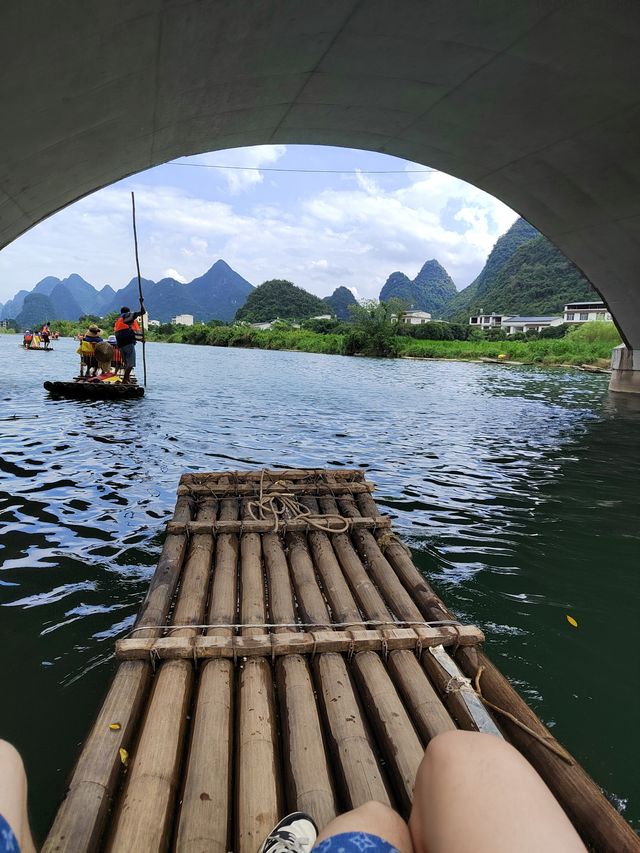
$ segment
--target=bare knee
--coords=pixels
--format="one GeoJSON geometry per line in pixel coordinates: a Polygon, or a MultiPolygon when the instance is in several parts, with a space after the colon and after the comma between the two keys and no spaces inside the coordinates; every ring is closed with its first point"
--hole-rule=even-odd
{"type": "Polygon", "coordinates": [[[514,747],[495,735],[456,730],[440,734],[430,741],[419,769],[416,784],[426,781],[425,777],[456,771],[463,765],[468,768],[477,762],[491,761],[492,765],[499,763],[508,765],[525,761],[514,747]]]}
{"type": "Polygon", "coordinates": [[[413,853],[408,827],[404,820],[390,807],[382,803],[374,801],[369,801],[337,817],[324,828],[318,837],[318,841],[343,833],[358,832],[364,832],[384,839],[403,853],[413,853]]]}
{"type": "Polygon", "coordinates": [[[13,779],[26,781],[26,775],[22,759],[18,751],[9,742],[0,739],[0,769],[4,775],[10,775],[13,779]]]}

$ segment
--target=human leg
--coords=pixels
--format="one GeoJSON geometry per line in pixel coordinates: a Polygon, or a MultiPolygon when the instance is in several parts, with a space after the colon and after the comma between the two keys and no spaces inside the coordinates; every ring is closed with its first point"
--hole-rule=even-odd
{"type": "Polygon", "coordinates": [[[524,758],[510,745],[495,736],[470,732],[452,731],[439,735],[430,742],[417,774],[409,827],[415,853],[541,853],[585,853],[585,848],[566,815],[540,777],[524,758]]]}
{"type": "Polygon", "coordinates": [[[5,741],[0,740],[0,814],[6,821],[18,841],[21,853],[35,853],[35,849],[29,828],[27,810],[27,781],[21,757],[15,748],[5,741]]]}
{"type": "MultiPolygon", "coordinates": [[[[407,825],[403,819],[391,808],[379,802],[370,801],[350,811],[338,816],[320,831],[315,847],[321,852],[324,846],[330,849],[330,844],[323,845],[327,840],[335,836],[347,833],[357,837],[363,834],[375,836],[382,839],[401,853],[413,853],[411,839],[407,825]]],[[[353,853],[358,853],[358,845],[356,842],[353,846],[353,853]]],[[[339,846],[351,849],[347,843],[339,846]]],[[[365,852],[367,845],[363,845],[360,849],[365,852]]]]}
{"type": "Polygon", "coordinates": [[[129,383],[132,370],[136,363],[135,344],[128,344],[121,347],[121,352],[124,365],[124,370],[123,383],[129,383]]]}

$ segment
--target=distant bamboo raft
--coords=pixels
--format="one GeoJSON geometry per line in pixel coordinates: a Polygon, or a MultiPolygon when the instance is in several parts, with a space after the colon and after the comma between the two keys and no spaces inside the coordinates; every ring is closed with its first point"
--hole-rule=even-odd
{"type": "Polygon", "coordinates": [[[479,648],[483,636],[478,627],[459,624],[430,587],[370,495],[373,489],[360,471],[307,469],[219,474],[187,474],[181,478],[176,505],[156,571],[132,632],[117,643],[118,669],[97,719],[87,738],[43,851],[110,851],[114,853],[174,850],[255,853],[268,831],[287,811],[309,811],[321,827],[337,814],[372,799],[387,803],[408,815],[416,771],[426,745],[436,734],[459,727],[505,737],[525,755],[546,781],[585,840],[599,851],[637,851],[637,836],[575,760],[559,744],[479,648]]]}

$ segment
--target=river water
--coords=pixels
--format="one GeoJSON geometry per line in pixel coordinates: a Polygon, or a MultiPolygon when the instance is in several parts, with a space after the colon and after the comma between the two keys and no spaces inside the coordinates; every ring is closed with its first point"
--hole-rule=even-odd
{"type": "Polygon", "coordinates": [[[21,351],[17,336],[0,335],[0,601],[2,697],[0,704],[0,735],[14,742],[24,755],[30,781],[30,810],[37,835],[44,834],[62,794],[75,758],[112,675],[114,642],[131,624],[160,552],[163,525],[172,512],[179,475],[184,471],[313,466],[363,466],[378,486],[377,496],[437,590],[459,617],[481,625],[488,637],[488,651],[540,715],[637,827],[640,823],[637,644],[640,540],[640,401],[608,395],[606,376],[537,368],[422,361],[361,359],[308,354],[153,344],[147,346],[150,385],[145,399],[121,404],[50,400],[42,388],[44,378],[71,378],[76,368],[75,342],[62,339],[50,354],[21,351]]]}

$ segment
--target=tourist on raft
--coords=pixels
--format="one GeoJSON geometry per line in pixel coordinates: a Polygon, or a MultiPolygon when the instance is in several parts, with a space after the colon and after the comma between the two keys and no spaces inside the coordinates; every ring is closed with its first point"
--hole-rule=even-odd
{"type": "MultiPolygon", "coordinates": [[[[417,773],[411,815],[407,823],[388,806],[378,802],[367,802],[333,819],[319,834],[312,818],[300,811],[282,819],[260,847],[260,853],[373,853],[542,853],[586,853],[586,849],[566,815],[539,775],[515,748],[494,735],[462,731],[450,731],[438,735],[430,741],[417,773]]],[[[10,744],[0,740],[0,852],[29,853],[34,850],[27,814],[27,780],[20,756],[10,744]]],[[[74,838],[68,838],[69,846],[73,848],[74,838]]]]}
{"type": "Polygon", "coordinates": [[[82,353],[82,360],[86,367],[86,376],[95,376],[98,368],[98,362],[95,356],[95,345],[102,342],[101,329],[95,324],[91,324],[85,333],[81,338],[80,350],[82,353]],[[83,344],[89,344],[91,348],[87,347],[83,347],[83,344]]]}
{"type": "Polygon", "coordinates": [[[124,367],[123,383],[127,384],[131,383],[131,373],[136,363],[136,356],[135,347],[138,335],[142,332],[136,318],[143,317],[144,311],[132,312],[126,305],[120,308],[120,315],[113,326],[117,344],[122,356],[124,367]]]}
{"type": "Polygon", "coordinates": [[[586,853],[586,849],[565,813],[536,771],[516,749],[497,736],[475,732],[451,731],[439,735],[430,741],[416,775],[411,814],[408,822],[387,805],[372,801],[338,816],[318,833],[313,819],[300,811],[282,819],[260,847],[259,853],[366,853],[542,853],[586,853]]]}
{"type": "Polygon", "coordinates": [[[23,348],[29,348],[33,339],[33,335],[32,330],[28,329],[23,332],[23,348]]]}

